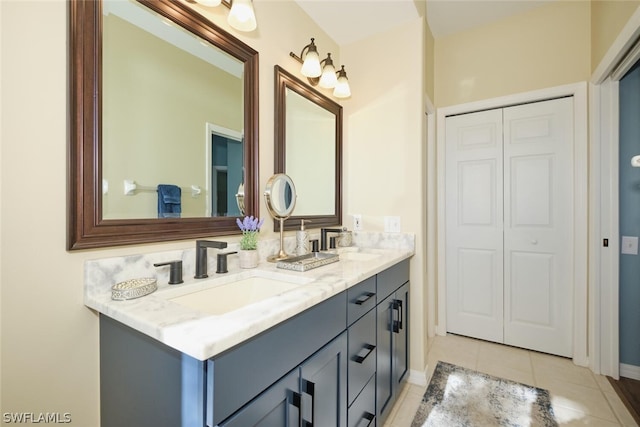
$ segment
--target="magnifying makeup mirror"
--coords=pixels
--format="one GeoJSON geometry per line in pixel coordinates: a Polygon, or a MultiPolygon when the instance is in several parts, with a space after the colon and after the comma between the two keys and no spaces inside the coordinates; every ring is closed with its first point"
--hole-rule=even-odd
{"type": "Polygon", "coordinates": [[[278,254],[271,256],[266,259],[270,262],[276,262],[290,257],[284,250],[283,234],[284,230],[284,220],[290,217],[293,212],[296,202],[297,195],[293,181],[288,175],[280,173],[273,175],[268,181],[264,193],[265,201],[270,215],[280,223],[280,250],[278,254]]]}

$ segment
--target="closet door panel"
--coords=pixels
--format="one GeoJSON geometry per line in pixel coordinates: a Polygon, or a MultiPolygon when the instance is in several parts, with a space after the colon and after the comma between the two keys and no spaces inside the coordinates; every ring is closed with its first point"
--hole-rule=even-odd
{"type": "Polygon", "coordinates": [[[572,356],[573,280],[573,118],[573,101],[572,97],[504,108],[504,252],[505,343],[517,346],[564,356],[572,356]]]}
{"type": "Polygon", "coordinates": [[[492,341],[501,342],[503,338],[503,292],[502,288],[503,260],[502,231],[503,225],[502,188],[502,112],[493,110],[446,118],[446,226],[447,328],[449,332],[476,337],[492,341]]]}

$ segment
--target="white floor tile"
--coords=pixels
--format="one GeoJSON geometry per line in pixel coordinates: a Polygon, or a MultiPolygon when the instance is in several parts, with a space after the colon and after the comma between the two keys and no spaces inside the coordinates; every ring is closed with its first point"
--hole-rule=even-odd
{"type": "MultiPolygon", "coordinates": [[[[636,426],[635,422],[613,390],[605,377],[593,374],[589,369],[576,366],[568,359],[486,342],[459,336],[451,335],[444,337],[438,336],[433,339],[429,349],[427,377],[429,381],[438,360],[477,370],[496,376],[548,389],[550,391],[556,416],[561,426],[628,427],[636,426]]],[[[426,388],[417,386],[409,385],[403,391],[384,427],[409,427],[426,388]]]]}

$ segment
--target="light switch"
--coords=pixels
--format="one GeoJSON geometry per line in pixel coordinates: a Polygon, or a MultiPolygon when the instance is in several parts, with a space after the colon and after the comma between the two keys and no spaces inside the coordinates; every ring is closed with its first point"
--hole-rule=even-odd
{"type": "Polygon", "coordinates": [[[622,242],[621,253],[623,254],[638,255],[638,236],[622,236],[622,242]]]}
{"type": "Polygon", "coordinates": [[[385,232],[401,232],[400,217],[398,216],[385,216],[384,219],[384,226],[385,232]]]}

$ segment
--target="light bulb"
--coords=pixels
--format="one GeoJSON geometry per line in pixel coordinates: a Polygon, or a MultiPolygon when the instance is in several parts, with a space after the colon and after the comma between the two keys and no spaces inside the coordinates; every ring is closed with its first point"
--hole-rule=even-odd
{"type": "Polygon", "coordinates": [[[335,87],[337,83],[337,79],[336,72],[333,62],[329,53],[326,59],[323,61],[325,64],[322,69],[322,74],[320,78],[319,85],[320,87],[330,89],[335,87]]]}
{"type": "Polygon", "coordinates": [[[228,22],[230,26],[240,31],[244,31],[246,32],[255,30],[257,27],[257,22],[251,0],[232,0],[232,5],[228,17],[228,22]]]}
{"type": "Polygon", "coordinates": [[[319,56],[316,49],[315,50],[315,45],[312,45],[309,50],[305,56],[301,71],[302,74],[307,77],[320,77],[322,73],[322,69],[321,71],[319,56]]]}
{"type": "Polygon", "coordinates": [[[351,96],[351,92],[346,73],[343,65],[341,69],[338,73],[337,82],[334,90],[333,95],[338,98],[347,98],[351,96]]]}

